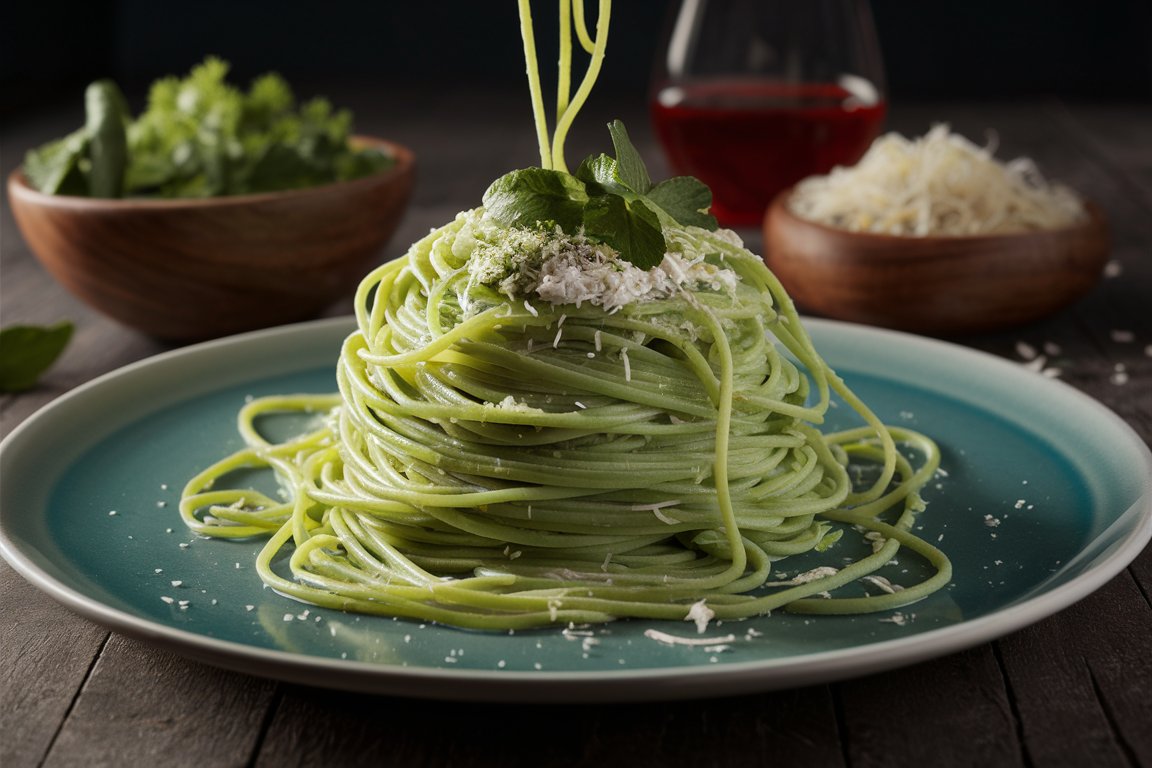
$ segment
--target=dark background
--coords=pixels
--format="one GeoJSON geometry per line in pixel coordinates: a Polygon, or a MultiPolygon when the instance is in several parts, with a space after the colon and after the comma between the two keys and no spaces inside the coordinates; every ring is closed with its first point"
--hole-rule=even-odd
{"type": "MultiPolygon", "coordinates": [[[[304,97],[310,83],[419,82],[433,86],[449,79],[482,87],[521,87],[524,69],[514,0],[462,0],[403,2],[396,0],[206,0],[179,3],[156,0],[101,0],[52,2],[27,0],[6,6],[0,34],[0,115],[75,95],[79,100],[84,84],[98,77],[114,77],[131,96],[159,75],[184,73],[210,52],[232,62],[234,79],[241,83],[267,70],[281,71],[304,97]]],[[[1001,100],[1050,96],[1073,100],[1152,101],[1152,0],[871,0],[885,61],[890,95],[894,102],[975,98],[1001,100]]],[[[613,10],[612,37],[599,89],[643,96],[669,0],[618,0],[613,10]]],[[[554,28],[555,1],[535,2],[540,39],[554,28]]]]}

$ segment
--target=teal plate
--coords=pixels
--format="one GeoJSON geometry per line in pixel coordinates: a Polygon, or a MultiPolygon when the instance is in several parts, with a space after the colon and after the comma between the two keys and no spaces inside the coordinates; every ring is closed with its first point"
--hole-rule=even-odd
{"type": "MultiPolygon", "coordinates": [[[[997,358],[930,339],[826,321],[807,321],[818,349],[883,420],[927,432],[941,444],[944,470],[928,489],[919,534],[948,552],[955,570],[951,587],[901,611],[851,617],[775,615],[707,627],[708,646],[667,645],[646,635],[646,629],[697,638],[693,624],[625,620],[601,627],[489,634],[312,608],[263,588],[252,565],[260,543],[209,540],[190,535],[177,516],[179,489],[196,471],[240,445],[234,417],[246,398],[267,394],[334,391],[334,362],[352,321],[342,318],[248,334],[163,354],[102,377],[55,401],[21,425],[0,446],[0,554],[29,581],[71,609],[103,625],[220,667],[325,687],[432,698],[515,701],[653,700],[722,695],[817,683],[907,665],[985,642],[1051,615],[1101,586],[1134,559],[1152,535],[1152,455],[1138,436],[1109,410],[1073,389],[997,358]]],[[[785,562],[793,574],[811,564],[785,562]]]]}

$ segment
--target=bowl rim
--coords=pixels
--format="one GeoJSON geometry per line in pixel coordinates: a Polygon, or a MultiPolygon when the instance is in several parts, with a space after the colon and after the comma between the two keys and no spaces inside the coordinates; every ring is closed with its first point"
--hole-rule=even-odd
{"type": "Polygon", "coordinates": [[[349,137],[350,143],[370,147],[384,147],[395,162],[388,167],[367,176],[294,189],[214,197],[160,198],[139,197],[133,198],[102,198],[73,195],[48,194],[35,189],[24,174],[22,162],[8,174],[8,191],[10,195],[22,197],[26,202],[59,208],[125,210],[141,208],[149,209],[170,210],[232,207],[257,203],[302,198],[339,187],[354,186],[366,186],[377,183],[391,176],[401,176],[409,173],[415,164],[415,155],[411,148],[391,140],[368,135],[354,134],[349,137]]]}
{"type": "Polygon", "coordinates": [[[872,240],[878,243],[886,242],[914,244],[918,246],[931,246],[936,244],[953,243],[980,244],[993,241],[1020,240],[1035,238],[1063,237],[1075,232],[1086,232],[1096,229],[1106,236],[1107,223],[1103,210],[1093,201],[1078,196],[1087,214],[1085,218],[1057,228],[1041,229],[994,233],[980,233],[949,235],[905,235],[844,229],[806,218],[794,212],[787,203],[795,189],[794,185],[783,190],[775,196],[766,210],[762,224],[766,237],[770,222],[775,212],[803,225],[834,236],[872,240]]]}

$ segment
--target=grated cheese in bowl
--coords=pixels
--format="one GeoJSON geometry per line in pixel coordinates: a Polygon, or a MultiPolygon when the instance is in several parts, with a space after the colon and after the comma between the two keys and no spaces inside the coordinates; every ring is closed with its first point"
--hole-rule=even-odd
{"type": "Polygon", "coordinates": [[[979,147],[940,123],[921,138],[911,140],[894,133],[879,137],[856,166],[835,168],[829,175],[809,177],[797,184],[789,201],[789,209],[799,217],[844,230],[907,236],[956,236],[1009,233],[1061,228],[1085,219],[1086,213],[1083,203],[1070,188],[1047,181],[1030,159],[1021,158],[1003,164],[994,158],[992,147],[979,147]]]}

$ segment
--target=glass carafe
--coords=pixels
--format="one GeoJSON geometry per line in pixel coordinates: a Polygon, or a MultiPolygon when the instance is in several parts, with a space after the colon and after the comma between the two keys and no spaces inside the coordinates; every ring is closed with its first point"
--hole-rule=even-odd
{"type": "Polygon", "coordinates": [[[650,96],[650,111],[656,133],[675,172],[698,177],[713,189],[713,212],[725,226],[758,226],[772,198],[804,177],[857,161],[881,130],[886,111],[882,61],[867,0],[682,0],[670,24],[655,67],[650,96]]]}

